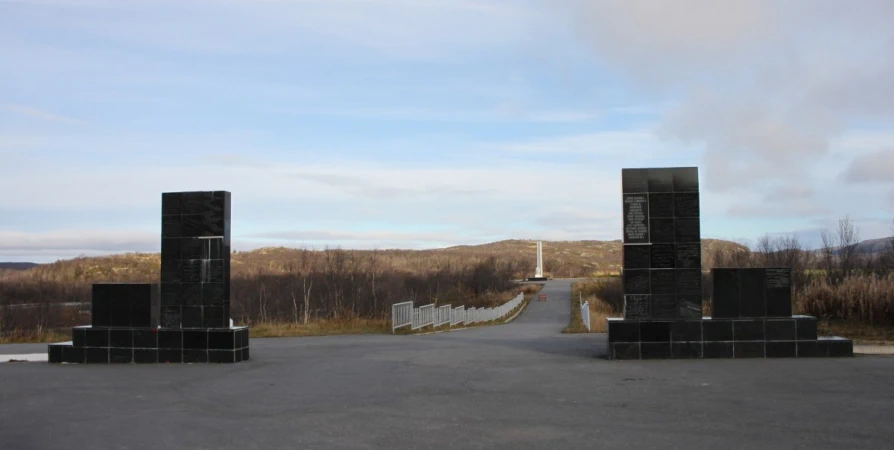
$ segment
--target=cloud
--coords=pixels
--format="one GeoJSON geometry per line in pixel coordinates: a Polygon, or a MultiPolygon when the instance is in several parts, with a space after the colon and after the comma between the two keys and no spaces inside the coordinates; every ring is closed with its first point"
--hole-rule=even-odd
{"type": "Polygon", "coordinates": [[[82,124],[87,123],[82,120],[52,113],[28,106],[9,104],[0,104],[0,110],[15,114],[39,119],[52,122],[68,124],[82,124]]]}
{"type": "Polygon", "coordinates": [[[688,143],[705,145],[706,187],[717,191],[747,189],[755,183],[810,176],[812,167],[829,154],[830,143],[857,121],[889,121],[894,115],[894,103],[884,100],[894,98],[894,60],[885,56],[894,54],[894,4],[882,0],[861,2],[858,8],[842,8],[834,1],[797,1],[781,3],[768,0],[737,0],[721,2],[706,0],[687,0],[657,4],[647,0],[635,0],[623,2],[587,1],[572,2],[570,12],[582,43],[595,58],[642,90],[680,100],[677,107],[666,114],[663,124],[664,133],[688,143]]]}
{"type": "Polygon", "coordinates": [[[894,148],[890,148],[858,156],[853,159],[845,170],[841,173],[840,178],[850,183],[855,183],[894,182],[894,148]]]}
{"type": "Polygon", "coordinates": [[[133,231],[111,230],[100,230],[92,229],[62,229],[40,232],[33,232],[0,230],[0,254],[12,254],[46,252],[53,252],[71,254],[105,252],[132,251],[141,252],[158,251],[160,243],[160,236],[156,233],[133,231]]]}

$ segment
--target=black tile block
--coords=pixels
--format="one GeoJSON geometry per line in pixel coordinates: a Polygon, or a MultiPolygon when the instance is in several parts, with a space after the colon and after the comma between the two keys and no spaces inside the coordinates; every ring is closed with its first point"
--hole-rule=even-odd
{"type": "Polygon", "coordinates": [[[635,294],[650,294],[650,270],[623,270],[624,293],[628,295],[635,294]]]}
{"type": "Polygon", "coordinates": [[[163,281],[161,285],[161,306],[182,306],[181,293],[181,285],[179,282],[173,283],[167,283],[163,281]]]}
{"type": "Polygon", "coordinates": [[[739,273],[737,269],[712,269],[713,284],[712,295],[712,317],[717,318],[739,318],[739,273]]]}
{"type": "Polygon", "coordinates": [[[824,339],[818,342],[824,342],[828,347],[828,355],[831,357],[849,357],[853,356],[853,344],[851,340],[839,338],[832,338],[828,339],[824,339]]]}
{"type": "Polygon", "coordinates": [[[82,347],[86,346],[86,328],[76,327],[72,329],[72,336],[73,346],[78,347],[82,347]]]}
{"type": "Polygon", "coordinates": [[[161,256],[162,262],[170,260],[178,260],[182,258],[182,251],[181,249],[182,245],[181,238],[163,238],[161,246],[161,256]]]}
{"type": "Polygon", "coordinates": [[[651,295],[651,318],[662,319],[676,319],[680,318],[680,312],[678,308],[676,296],[672,295],[651,295]]]}
{"type": "Polygon", "coordinates": [[[131,304],[128,298],[115,298],[111,304],[111,315],[110,326],[117,327],[130,327],[131,309],[131,304]]]}
{"type": "Polygon", "coordinates": [[[48,363],[63,363],[63,347],[68,345],[58,345],[50,344],[48,347],[48,363]]]}
{"type": "Polygon", "coordinates": [[[675,267],[679,269],[701,269],[701,243],[677,243],[675,246],[675,267]]]}
{"type": "Polygon", "coordinates": [[[733,322],[733,337],[735,341],[764,341],[765,339],[764,320],[737,320],[733,322]]]}
{"type": "Polygon", "coordinates": [[[89,328],[85,330],[86,342],[86,346],[91,347],[109,347],[109,330],[102,328],[89,328]]]}
{"type": "Polygon", "coordinates": [[[827,357],[829,349],[827,345],[821,345],[815,340],[810,341],[797,341],[797,357],[827,357]]]}
{"type": "Polygon", "coordinates": [[[693,359],[702,357],[703,346],[702,342],[677,342],[671,344],[671,357],[678,359],[693,359]]]}
{"type": "Polygon", "coordinates": [[[702,316],[702,299],[700,294],[685,294],[683,295],[677,295],[677,305],[679,309],[679,314],[681,318],[696,319],[700,319],[702,316]]]}
{"type": "Polygon", "coordinates": [[[235,363],[239,363],[242,362],[242,353],[241,349],[238,349],[233,351],[234,357],[234,361],[235,363]]]}
{"type": "Polygon", "coordinates": [[[817,325],[816,318],[811,316],[795,316],[796,332],[796,337],[798,341],[805,340],[812,341],[817,339],[817,325]]]}
{"type": "Polygon", "coordinates": [[[648,194],[623,194],[623,225],[624,229],[623,238],[623,242],[628,244],[631,243],[641,244],[650,242],[649,229],[648,204],[648,194]]]}
{"type": "Polygon", "coordinates": [[[651,295],[624,295],[624,318],[629,320],[632,319],[647,319],[652,316],[651,295]]]}
{"type": "Polygon", "coordinates": [[[227,301],[225,297],[225,291],[223,283],[202,283],[202,304],[205,306],[216,306],[221,305],[227,301]]]}
{"type": "Polygon", "coordinates": [[[249,347],[245,346],[247,347],[242,348],[241,353],[242,351],[242,361],[248,361],[250,356],[249,347]]]}
{"type": "Polygon", "coordinates": [[[185,284],[188,283],[202,283],[202,260],[198,259],[190,259],[192,260],[183,259],[181,262],[181,282],[185,284]]]}
{"type": "Polygon", "coordinates": [[[771,341],[792,341],[796,340],[795,319],[780,319],[778,320],[767,320],[765,323],[765,328],[766,340],[771,341]]]}
{"type": "Polygon", "coordinates": [[[667,294],[672,295],[676,293],[675,282],[675,269],[662,269],[658,270],[650,270],[650,283],[651,289],[650,293],[654,295],[661,294],[667,294]]]}
{"type": "Polygon", "coordinates": [[[674,233],[675,242],[680,243],[694,243],[700,241],[700,220],[697,218],[676,218],[674,226],[674,233]]]}
{"type": "Polygon", "coordinates": [[[204,206],[206,203],[206,198],[211,198],[212,196],[211,192],[205,191],[193,191],[189,192],[181,192],[182,204],[182,214],[201,214],[204,210],[204,206]]]}
{"type": "Polygon", "coordinates": [[[733,341],[733,323],[729,320],[712,320],[704,320],[702,324],[703,334],[703,339],[706,341],[733,341]]]}
{"type": "Polygon", "coordinates": [[[181,349],[171,350],[167,350],[160,349],[158,352],[158,363],[183,363],[183,352],[181,349]]]}
{"type": "Polygon", "coordinates": [[[700,216],[699,205],[699,193],[676,193],[674,197],[675,208],[674,215],[678,218],[697,218],[700,216]]]}
{"type": "Polygon", "coordinates": [[[666,359],[671,357],[671,347],[670,343],[644,343],[640,343],[641,359],[666,359]]]}
{"type": "Polygon", "coordinates": [[[161,281],[166,284],[173,283],[180,283],[182,280],[181,276],[182,272],[181,263],[181,259],[170,259],[164,258],[161,262],[161,281]]]}
{"type": "Polygon", "coordinates": [[[674,219],[668,218],[661,218],[657,219],[649,219],[649,229],[650,241],[653,243],[669,243],[671,244],[677,241],[675,234],[675,223],[674,219]]]}
{"type": "Polygon", "coordinates": [[[695,294],[701,296],[702,292],[702,274],[700,269],[678,269],[673,271],[675,276],[675,294],[695,294]]]}
{"type": "Polygon", "coordinates": [[[674,192],[698,192],[699,188],[698,171],[697,167],[678,167],[672,170],[673,186],[674,192]]]}
{"type": "MultiPolygon", "coordinates": [[[[612,359],[621,360],[636,360],[640,359],[640,343],[612,343],[610,346],[612,359]]],[[[247,352],[248,348],[244,348],[242,351],[243,360],[247,360],[247,352]]]]}
{"type": "Polygon", "coordinates": [[[157,332],[158,336],[158,349],[174,349],[179,350],[183,348],[183,331],[179,330],[166,330],[162,329],[157,332]]]}
{"type": "Polygon", "coordinates": [[[649,264],[650,268],[655,269],[674,269],[676,264],[676,255],[675,246],[672,244],[653,244],[651,247],[651,252],[649,264]]]}
{"type": "Polygon", "coordinates": [[[229,325],[228,320],[224,318],[224,308],[221,306],[207,306],[203,308],[203,326],[207,328],[222,328],[229,325]]]}
{"type": "MultiPolygon", "coordinates": [[[[239,337],[235,331],[208,331],[208,349],[213,350],[233,350],[237,348],[237,340],[239,337]]],[[[611,327],[610,332],[611,334],[611,327]]]]}
{"type": "Polygon", "coordinates": [[[182,308],[179,306],[162,306],[160,309],[160,326],[164,328],[180,328],[182,323],[182,308]]]}
{"type": "Polygon", "coordinates": [[[189,260],[196,260],[204,258],[204,244],[202,239],[193,237],[181,239],[180,259],[189,260]]]}
{"type": "Polygon", "coordinates": [[[181,199],[182,195],[181,193],[162,193],[162,215],[178,215],[182,213],[181,199]]]}
{"type": "Polygon", "coordinates": [[[208,331],[204,330],[183,330],[183,349],[197,349],[206,350],[208,347],[208,331]]]}
{"type": "MultiPolygon", "coordinates": [[[[181,283],[180,285],[181,291],[180,296],[183,306],[203,306],[203,283],[181,283]]],[[[187,314],[184,311],[184,316],[187,314]]]]}
{"type": "Polygon", "coordinates": [[[733,348],[734,344],[731,342],[709,342],[707,341],[703,343],[703,358],[733,358],[734,354],[733,348]]]}
{"type": "Polygon", "coordinates": [[[201,214],[185,214],[181,217],[183,222],[182,229],[183,236],[189,238],[203,237],[203,228],[204,216],[201,214]]]}
{"type": "Polygon", "coordinates": [[[155,349],[134,349],[134,359],[133,357],[135,363],[157,363],[159,350],[155,349]]]}
{"type": "Polygon", "coordinates": [[[655,192],[673,192],[674,190],[673,174],[674,170],[673,168],[648,168],[648,188],[650,193],[655,192]]]}
{"type": "Polygon", "coordinates": [[[768,290],[766,293],[766,317],[791,317],[792,313],[792,296],[790,290],[780,290],[768,290]]]}
{"type": "MultiPolygon", "coordinates": [[[[208,363],[235,363],[235,350],[208,350],[208,363]]],[[[241,350],[240,353],[241,356],[241,350]]]]}
{"type": "Polygon", "coordinates": [[[156,330],[148,329],[138,329],[133,331],[133,344],[134,348],[151,349],[158,349],[158,333],[156,330]]]}
{"type": "Polygon", "coordinates": [[[177,215],[162,216],[162,238],[178,238],[182,237],[182,223],[181,216],[177,215]]]}
{"type": "Polygon", "coordinates": [[[640,334],[642,342],[670,342],[670,322],[664,321],[645,321],[640,323],[640,334]]]}
{"type": "Polygon", "coordinates": [[[101,348],[87,347],[85,350],[85,360],[87,364],[94,363],[102,363],[106,364],[110,362],[109,353],[109,348],[101,348]]]}
{"type": "Polygon", "coordinates": [[[94,284],[92,288],[91,323],[94,327],[102,327],[111,325],[111,294],[109,285],[105,284],[94,284]]]}
{"type": "Polygon", "coordinates": [[[242,328],[244,329],[239,330],[239,333],[241,342],[239,346],[242,348],[249,347],[249,330],[246,328],[242,328]]]}
{"type": "Polygon", "coordinates": [[[623,247],[623,265],[624,269],[646,269],[650,268],[651,260],[651,246],[647,245],[625,244],[623,247]]]}
{"type": "Polygon", "coordinates": [[[86,357],[86,352],[85,348],[81,347],[65,346],[63,349],[63,362],[70,363],[74,363],[81,364],[85,363],[86,357]]]}
{"type": "MultiPolygon", "coordinates": [[[[608,339],[610,343],[619,342],[640,342],[640,322],[620,321],[608,321],[608,339]]],[[[241,331],[237,333],[240,341],[238,346],[245,347],[242,343],[242,333],[241,331]]]]}
{"type": "Polygon", "coordinates": [[[190,349],[183,349],[183,363],[208,363],[208,350],[190,349]]]}
{"type": "Polygon", "coordinates": [[[222,283],[225,281],[224,266],[223,261],[219,259],[209,259],[204,262],[202,279],[204,283],[222,283]]]}
{"type": "Polygon", "coordinates": [[[649,196],[649,218],[674,218],[674,193],[651,193],[649,196]]]}
{"type": "Polygon", "coordinates": [[[648,192],[648,169],[622,169],[621,179],[622,177],[622,189],[623,193],[643,193],[648,192]]]}
{"type": "Polygon", "coordinates": [[[133,348],[133,331],[129,329],[110,329],[110,335],[109,346],[119,348],[133,348]]]}
{"type": "Polygon", "coordinates": [[[697,341],[702,341],[702,321],[676,321],[671,324],[671,342],[697,341]]]}
{"type": "Polygon", "coordinates": [[[133,363],[133,348],[110,348],[110,363],[133,363]]]}
{"type": "Polygon", "coordinates": [[[739,269],[739,286],[740,290],[739,301],[739,311],[740,317],[766,317],[765,300],[765,269],[739,269]]]}
{"type": "Polygon", "coordinates": [[[203,315],[202,306],[184,306],[182,309],[182,328],[186,329],[191,328],[203,328],[203,315]]]}
{"type": "Polygon", "coordinates": [[[766,357],[771,358],[775,358],[796,357],[797,353],[796,346],[796,342],[792,341],[767,341],[765,345],[766,353],[766,357]]]}
{"type": "Polygon", "coordinates": [[[735,358],[761,358],[765,357],[765,342],[762,341],[758,342],[742,342],[736,341],[733,345],[735,358]]]}

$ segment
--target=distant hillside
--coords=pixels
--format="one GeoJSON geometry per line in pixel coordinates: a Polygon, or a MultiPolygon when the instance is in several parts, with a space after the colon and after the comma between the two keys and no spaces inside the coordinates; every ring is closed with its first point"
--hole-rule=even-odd
{"type": "MultiPolygon", "coordinates": [[[[369,264],[368,259],[375,253],[377,269],[419,274],[449,268],[470,267],[491,257],[505,264],[512,264],[516,277],[532,276],[535,265],[536,240],[507,240],[480,245],[469,245],[427,250],[304,250],[280,247],[269,247],[246,252],[233,252],[231,270],[234,277],[284,273],[294,271],[351,270],[352,265],[369,264]]],[[[84,257],[44,264],[30,270],[5,274],[4,279],[25,278],[39,278],[48,280],[89,282],[113,281],[150,282],[159,279],[160,254],[154,253],[129,253],[102,257],[84,257]]],[[[550,277],[583,277],[620,270],[622,245],[620,240],[608,241],[544,241],[543,246],[545,272],[550,277]]],[[[702,239],[703,267],[710,267],[710,258],[716,251],[729,252],[746,250],[745,246],[724,240],[702,239]]]]}
{"type": "Polygon", "coordinates": [[[887,250],[892,237],[882,238],[866,240],[856,244],[856,254],[876,254],[881,253],[887,250]]]}
{"type": "Polygon", "coordinates": [[[39,264],[27,262],[0,262],[0,269],[17,270],[26,270],[39,265],[39,264]]]}

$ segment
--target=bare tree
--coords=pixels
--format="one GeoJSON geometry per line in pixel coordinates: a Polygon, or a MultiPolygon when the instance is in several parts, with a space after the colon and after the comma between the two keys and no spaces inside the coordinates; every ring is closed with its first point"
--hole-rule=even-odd
{"type": "Polygon", "coordinates": [[[839,266],[842,276],[847,276],[854,268],[856,256],[857,245],[859,242],[859,231],[848,216],[839,219],[837,234],[838,234],[838,248],[839,266]]]}

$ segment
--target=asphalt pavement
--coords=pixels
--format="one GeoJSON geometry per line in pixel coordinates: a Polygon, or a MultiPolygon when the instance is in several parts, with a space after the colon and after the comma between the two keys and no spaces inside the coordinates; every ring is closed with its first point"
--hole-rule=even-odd
{"type": "MultiPolygon", "coordinates": [[[[547,302],[534,301],[513,323],[444,333],[405,336],[369,335],[251,340],[251,361],[230,365],[51,365],[44,363],[0,363],[0,449],[402,449],[451,448],[558,449],[586,448],[745,449],[893,449],[894,441],[894,357],[864,356],[836,359],[789,359],[606,361],[605,334],[561,335],[570,315],[570,281],[556,280],[546,283],[547,302]]],[[[43,352],[47,346],[0,346],[0,354],[43,352]]]]}

